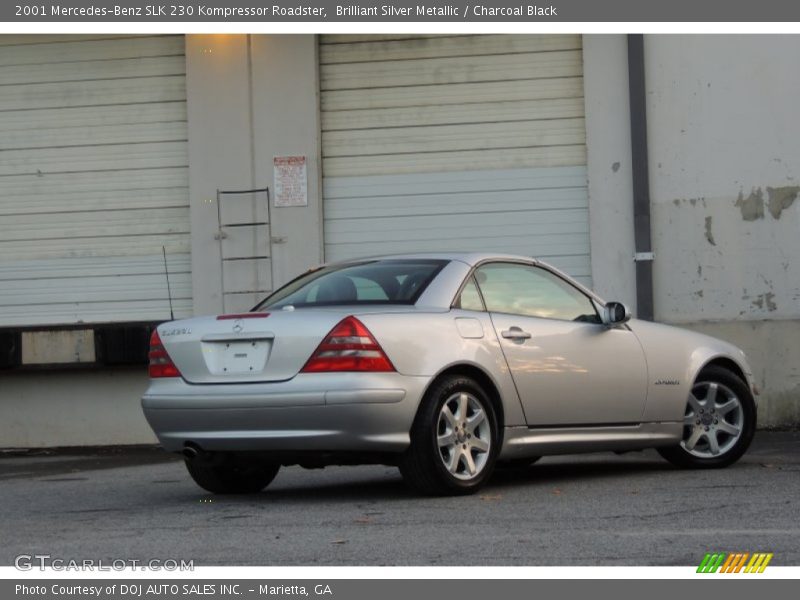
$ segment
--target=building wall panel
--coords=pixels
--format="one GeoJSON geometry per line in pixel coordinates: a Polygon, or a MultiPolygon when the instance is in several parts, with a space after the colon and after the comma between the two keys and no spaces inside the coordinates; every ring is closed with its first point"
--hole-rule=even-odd
{"type": "Polygon", "coordinates": [[[477,250],[505,252],[542,257],[587,283],[591,283],[581,36],[574,35],[530,36],[461,36],[321,36],[320,67],[325,259],[331,260],[397,252],[477,250]]]}
{"type": "Polygon", "coordinates": [[[3,36],[0,57],[0,288],[0,327],[166,319],[170,316],[163,252],[166,251],[176,317],[192,313],[184,36],[3,36]]]}

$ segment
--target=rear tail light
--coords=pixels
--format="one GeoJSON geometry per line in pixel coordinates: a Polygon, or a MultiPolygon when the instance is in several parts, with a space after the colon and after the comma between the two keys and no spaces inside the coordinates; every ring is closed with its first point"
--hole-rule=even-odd
{"type": "Polygon", "coordinates": [[[149,374],[150,378],[181,377],[180,373],[165,349],[159,336],[157,330],[154,330],[150,338],[149,359],[149,374]]]}
{"type": "Polygon", "coordinates": [[[393,372],[395,369],[383,350],[369,331],[356,317],[349,316],[336,325],[317,348],[301,371],[306,372],[329,372],[344,371],[393,372]]]}

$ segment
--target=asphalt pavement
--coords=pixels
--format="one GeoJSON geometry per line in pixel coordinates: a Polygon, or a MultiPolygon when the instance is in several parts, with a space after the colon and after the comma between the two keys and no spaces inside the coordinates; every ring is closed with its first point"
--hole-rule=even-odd
{"type": "Polygon", "coordinates": [[[285,468],[264,492],[251,496],[213,496],[196,487],[178,458],[153,448],[105,449],[77,452],[0,453],[0,565],[11,565],[18,554],[46,554],[66,560],[192,560],[199,565],[696,565],[707,551],[774,552],[773,565],[800,565],[800,432],[759,432],[749,453],[732,468],[710,471],[684,471],[671,467],[654,452],[548,457],[528,469],[497,471],[489,485],[473,497],[421,498],[405,487],[396,469],[382,466],[336,467],[310,471],[297,467],[285,468]]]}

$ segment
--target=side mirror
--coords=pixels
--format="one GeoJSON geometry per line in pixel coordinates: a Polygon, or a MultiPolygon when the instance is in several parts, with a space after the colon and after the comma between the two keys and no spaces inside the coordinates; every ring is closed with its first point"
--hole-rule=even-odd
{"type": "Polygon", "coordinates": [[[613,301],[606,303],[603,317],[604,323],[608,326],[613,326],[622,324],[628,321],[632,316],[628,307],[624,303],[613,301]]]}

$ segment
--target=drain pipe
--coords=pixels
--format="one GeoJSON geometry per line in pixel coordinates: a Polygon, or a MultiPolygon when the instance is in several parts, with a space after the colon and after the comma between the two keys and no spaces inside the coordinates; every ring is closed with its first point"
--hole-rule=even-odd
{"type": "Polygon", "coordinates": [[[652,269],[653,259],[651,231],[649,173],[647,132],[646,96],[644,53],[644,38],[642,34],[631,34],[627,36],[628,48],[628,56],[632,173],[634,222],[636,298],[637,304],[637,318],[652,321],[654,317],[653,284],[652,269]]]}

